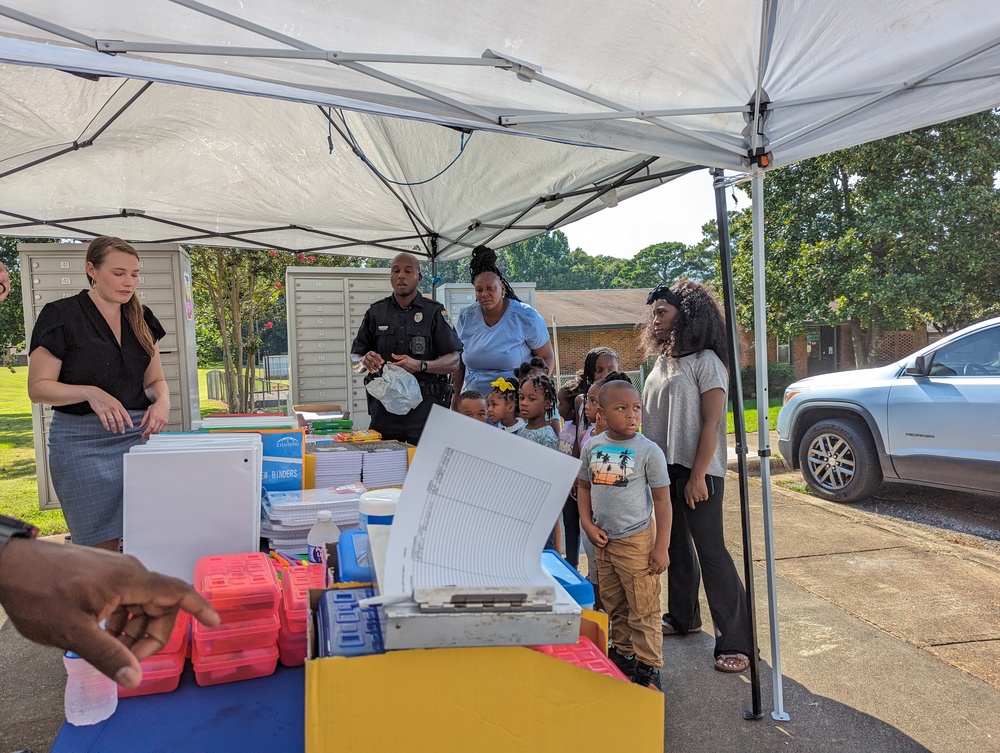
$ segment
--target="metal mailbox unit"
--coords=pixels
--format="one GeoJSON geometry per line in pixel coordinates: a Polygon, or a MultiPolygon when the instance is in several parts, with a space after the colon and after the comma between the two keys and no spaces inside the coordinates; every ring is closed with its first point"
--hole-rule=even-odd
{"type": "MultiPolygon", "coordinates": [[[[167,332],[158,343],[165,377],[169,387],[171,408],[167,431],[190,431],[192,422],[200,416],[190,257],[180,246],[167,244],[133,244],[140,257],[140,277],[136,294],[142,303],[150,308],[167,332]]],[[[29,342],[36,318],[45,304],[63,298],[71,297],[90,287],[85,271],[86,244],[19,243],[19,250],[26,337],[29,342]]],[[[47,439],[52,410],[50,406],[31,404],[40,509],[56,509],[60,504],[49,479],[47,439]]]]}
{"type": "Polygon", "coordinates": [[[366,429],[369,425],[366,390],[363,382],[364,376],[353,373],[349,358],[350,347],[366,312],[371,304],[391,294],[392,288],[388,269],[288,267],[286,271],[286,292],[291,398],[293,404],[339,404],[350,413],[355,429],[366,429]]]}

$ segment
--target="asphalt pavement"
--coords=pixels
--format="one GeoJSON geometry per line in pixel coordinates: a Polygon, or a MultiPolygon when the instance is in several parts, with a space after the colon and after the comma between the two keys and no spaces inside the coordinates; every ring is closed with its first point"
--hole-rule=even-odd
{"type": "MultiPolygon", "coordinates": [[[[975,753],[1000,749],[1000,554],[975,546],[975,537],[952,538],[929,526],[895,521],[774,486],[772,502],[781,683],[780,705],[774,697],[774,656],[769,619],[759,479],[750,478],[750,509],[759,642],[762,718],[743,719],[752,704],[750,675],[729,675],[713,671],[711,627],[706,604],[701,610],[706,620],[703,633],[665,638],[664,696],[665,750],[687,753],[798,751],[805,753],[921,751],[975,753]],[[776,707],[789,716],[787,722],[771,716],[776,707]]],[[[48,751],[62,722],[63,671],[59,651],[30,645],[6,622],[0,628],[0,753],[28,748],[38,753],[48,751]]],[[[727,540],[742,573],[742,559],[738,486],[732,472],[727,484],[727,540]]],[[[592,723],[628,724],[628,720],[605,720],[592,723]]],[[[751,454],[756,452],[755,436],[750,438],[751,454]]]]}

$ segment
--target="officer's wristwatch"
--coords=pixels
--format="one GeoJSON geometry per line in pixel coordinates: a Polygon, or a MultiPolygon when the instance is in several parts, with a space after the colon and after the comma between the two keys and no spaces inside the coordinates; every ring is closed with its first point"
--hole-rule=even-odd
{"type": "Polygon", "coordinates": [[[0,553],[11,538],[36,538],[38,531],[36,527],[13,518],[0,515],[0,553]]]}
{"type": "Polygon", "coordinates": [[[421,373],[423,373],[427,371],[427,361],[423,360],[422,360],[420,364],[420,369],[421,373]]]}

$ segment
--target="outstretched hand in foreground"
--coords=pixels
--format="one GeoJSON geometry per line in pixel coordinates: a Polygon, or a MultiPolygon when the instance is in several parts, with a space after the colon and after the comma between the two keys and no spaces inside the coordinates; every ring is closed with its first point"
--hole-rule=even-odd
{"type": "Polygon", "coordinates": [[[205,625],[219,624],[219,615],[190,585],[178,579],[148,571],[136,558],[89,547],[59,544],[38,540],[13,538],[0,551],[0,603],[19,632],[31,641],[72,651],[124,687],[136,687],[142,680],[140,661],[159,651],[168,641],[179,610],[184,609],[205,625]],[[98,625],[101,620],[106,621],[104,630],[98,625]]]}

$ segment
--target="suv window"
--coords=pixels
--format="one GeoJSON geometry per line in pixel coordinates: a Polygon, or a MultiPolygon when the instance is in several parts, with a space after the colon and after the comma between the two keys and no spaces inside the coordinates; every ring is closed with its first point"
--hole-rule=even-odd
{"type": "Polygon", "coordinates": [[[969,335],[949,344],[934,352],[929,373],[932,376],[991,376],[1000,374],[1000,327],[995,327],[969,335]]]}

